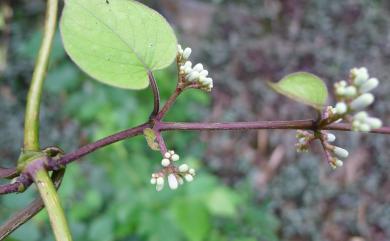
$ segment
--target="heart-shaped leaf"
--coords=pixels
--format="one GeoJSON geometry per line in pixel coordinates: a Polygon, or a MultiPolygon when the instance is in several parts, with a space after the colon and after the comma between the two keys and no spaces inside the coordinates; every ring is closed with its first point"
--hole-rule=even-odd
{"type": "Polygon", "coordinates": [[[132,89],[141,89],[147,87],[149,82],[147,72],[164,68],[171,64],[177,53],[176,48],[177,42],[176,37],[172,29],[165,19],[157,12],[142,4],[131,0],[66,0],[60,23],[62,38],[66,52],[77,65],[88,74],[99,81],[116,87],[132,89]]]}
{"type": "Polygon", "coordinates": [[[295,72],[297,73],[290,74],[286,76],[281,80],[277,83],[269,83],[270,86],[277,92],[290,98],[294,100],[305,104],[313,107],[317,109],[321,109],[327,102],[328,92],[327,88],[324,82],[318,77],[312,74],[305,72],[295,72]]]}

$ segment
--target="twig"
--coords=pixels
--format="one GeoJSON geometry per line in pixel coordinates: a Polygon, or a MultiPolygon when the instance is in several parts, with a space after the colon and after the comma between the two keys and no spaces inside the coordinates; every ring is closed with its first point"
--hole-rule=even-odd
{"type": "Polygon", "coordinates": [[[157,122],[158,121],[162,119],[174,103],[179,95],[183,92],[183,89],[181,87],[177,86],[173,94],[172,94],[164,105],[163,107],[156,117],[157,122]]]}
{"type": "Polygon", "coordinates": [[[0,168],[0,178],[9,179],[16,177],[18,174],[18,170],[17,172],[16,168],[0,168]]]}
{"type": "Polygon", "coordinates": [[[150,84],[153,94],[154,103],[154,107],[149,119],[151,120],[156,117],[159,111],[160,107],[160,96],[158,87],[156,81],[152,72],[150,71],[148,71],[148,76],[150,84]]]}

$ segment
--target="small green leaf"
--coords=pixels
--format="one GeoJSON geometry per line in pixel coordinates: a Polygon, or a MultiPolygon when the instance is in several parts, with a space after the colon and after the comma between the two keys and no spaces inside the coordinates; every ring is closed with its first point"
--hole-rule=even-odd
{"type": "Polygon", "coordinates": [[[208,234],[211,227],[210,219],[211,219],[210,215],[203,203],[199,201],[188,199],[180,199],[175,202],[173,206],[173,212],[175,216],[177,225],[181,230],[189,241],[201,241],[205,239],[208,234]]]}
{"type": "Polygon", "coordinates": [[[172,29],[165,19],[157,12],[140,3],[130,0],[66,0],[60,23],[62,37],[65,50],[73,61],[88,74],[99,81],[117,87],[131,89],[141,89],[147,87],[149,83],[147,72],[164,68],[171,64],[176,55],[176,48],[177,42],[176,37],[172,29]]]}
{"type": "Polygon", "coordinates": [[[143,132],[148,145],[151,149],[156,151],[160,150],[158,143],[156,141],[156,136],[154,131],[150,128],[145,128],[143,132]]]}
{"type": "Polygon", "coordinates": [[[327,88],[323,81],[318,77],[312,74],[304,72],[295,72],[297,73],[290,74],[286,76],[281,80],[277,83],[273,83],[269,82],[269,85],[277,92],[290,98],[294,100],[305,104],[313,107],[317,109],[321,109],[325,105],[327,101],[328,93],[327,88]]]}
{"type": "Polygon", "coordinates": [[[235,193],[226,188],[221,187],[214,190],[208,197],[206,204],[210,212],[215,215],[227,217],[232,217],[237,214],[237,209],[236,205],[237,201],[237,196],[236,198],[235,193]]]}

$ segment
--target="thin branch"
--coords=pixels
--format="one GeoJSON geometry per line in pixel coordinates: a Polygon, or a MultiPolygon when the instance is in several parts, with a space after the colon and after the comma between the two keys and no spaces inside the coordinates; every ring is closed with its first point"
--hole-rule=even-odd
{"type": "Polygon", "coordinates": [[[152,72],[150,71],[148,71],[148,76],[150,84],[153,94],[154,103],[154,107],[149,119],[151,120],[155,117],[156,117],[159,111],[160,107],[160,96],[158,87],[156,81],[152,72]]]}
{"type": "MultiPolygon", "coordinates": [[[[38,197],[23,209],[19,211],[6,221],[0,228],[0,240],[4,239],[21,226],[33,217],[40,211],[43,209],[44,205],[42,200],[41,197],[38,197]]],[[[57,189],[58,189],[62,181],[64,175],[65,169],[60,169],[62,170],[55,171],[53,172],[52,177],[51,177],[53,181],[56,188],[57,189]]]]}
{"type": "MultiPolygon", "coordinates": [[[[306,120],[282,121],[267,121],[245,122],[215,123],[165,122],[159,122],[155,129],[162,131],[215,131],[238,130],[278,129],[286,129],[295,130],[299,129],[306,130],[315,130],[315,120],[306,120]]],[[[145,128],[151,128],[151,124],[148,122],[136,127],[125,130],[84,146],[72,152],[65,155],[57,162],[48,164],[48,170],[56,170],[68,164],[73,161],[77,160],[86,155],[101,148],[116,142],[142,134],[145,128]]],[[[332,124],[323,128],[324,130],[347,131],[351,131],[351,124],[332,124]]],[[[14,184],[7,188],[10,184],[6,185],[0,186],[0,194],[14,192],[19,192],[14,184]]],[[[384,127],[372,130],[371,133],[386,134],[390,134],[390,127],[384,127]]],[[[26,187],[31,184],[31,180],[29,183],[23,183],[26,187]]]]}
{"type": "Polygon", "coordinates": [[[156,119],[158,121],[162,119],[174,103],[179,95],[183,92],[183,88],[177,86],[173,94],[172,94],[164,105],[160,112],[157,114],[156,119]]]}
{"type": "Polygon", "coordinates": [[[77,150],[67,154],[60,158],[60,160],[53,163],[49,163],[48,167],[50,170],[54,170],[60,167],[68,164],[73,161],[77,160],[86,155],[94,151],[111,144],[122,140],[136,136],[142,134],[145,128],[151,128],[151,125],[147,122],[136,127],[128,129],[112,135],[99,140],[93,143],[88,144],[82,147],[77,150]]]}
{"type": "Polygon", "coordinates": [[[16,177],[18,174],[18,170],[17,172],[16,168],[0,168],[0,178],[9,179],[16,177]]]}
{"type": "Polygon", "coordinates": [[[9,184],[1,185],[0,186],[0,195],[7,194],[11,193],[22,192],[32,184],[32,180],[26,174],[22,173],[17,179],[15,182],[9,184]]]}
{"type": "Polygon", "coordinates": [[[40,149],[39,142],[39,119],[40,107],[43,84],[46,75],[48,62],[49,58],[54,35],[56,30],[57,15],[58,7],[58,0],[48,0],[47,3],[44,33],[43,38],[34,70],[30,87],[27,98],[24,128],[24,150],[38,151],[40,149]]]}
{"type": "Polygon", "coordinates": [[[163,157],[166,152],[167,152],[167,148],[164,140],[162,136],[161,132],[157,131],[155,132],[156,134],[156,140],[159,146],[161,154],[162,154],[163,157]]]}
{"type": "Polygon", "coordinates": [[[239,130],[262,129],[310,129],[310,130],[314,129],[314,120],[297,120],[295,121],[266,121],[244,122],[212,123],[192,122],[161,122],[159,126],[159,130],[163,131],[176,130],[199,130],[197,131],[206,130],[210,131],[225,130],[239,130]]]}

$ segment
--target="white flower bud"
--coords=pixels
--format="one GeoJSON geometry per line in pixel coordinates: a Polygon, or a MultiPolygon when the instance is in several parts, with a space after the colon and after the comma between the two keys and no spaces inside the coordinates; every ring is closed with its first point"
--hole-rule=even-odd
{"type": "Polygon", "coordinates": [[[336,140],[336,136],[335,135],[331,133],[327,133],[327,141],[330,142],[334,142],[336,140]]]}
{"type": "Polygon", "coordinates": [[[184,72],[186,74],[188,74],[192,72],[194,70],[190,67],[185,67],[184,72]]]}
{"type": "Polygon", "coordinates": [[[347,85],[347,81],[343,80],[339,82],[339,85],[343,87],[346,87],[347,85]]]}
{"type": "Polygon", "coordinates": [[[171,157],[171,160],[174,161],[178,161],[180,159],[179,155],[175,154],[174,153],[171,157]]]}
{"type": "Polygon", "coordinates": [[[156,183],[156,189],[157,191],[161,191],[163,189],[164,185],[164,181],[163,177],[158,177],[156,183]]]}
{"type": "Polygon", "coordinates": [[[369,80],[361,85],[359,89],[362,93],[368,92],[372,90],[378,86],[379,84],[379,82],[377,78],[370,78],[369,80]]]}
{"type": "Polygon", "coordinates": [[[156,183],[158,185],[163,185],[164,183],[164,178],[160,176],[160,177],[157,178],[156,183]]]}
{"type": "Polygon", "coordinates": [[[372,117],[370,117],[366,119],[366,124],[368,124],[372,129],[376,129],[382,127],[382,121],[380,119],[372,117]]]}
{"type": "Polygon", "coordinates": [[[168,177],[168,184],[171,189],[174,190],[178,188],[178,181],[175,175],[176,174],[169,174],[168,177]]]}
{"type": "Polygon", "coordinates": [[[153,186],[154,185],[157,183],[157,179],[155,178],[151,178],[150,182],[153,186]]]}
{"type": "Polygon", "coordinates": [[[177,176],[178,183],[181,185],[185,183],[184,182],[183,178],[182,178],[179,176],[177,176]]]}
{"type": "Polygon", "coordinates": [[[369,125],[366,123],[362,123],[359,125],[359,129],[358,130],[362,132],[367,132],[371,131],[371,129],[370,125],[369,125]]]}
{"type": "Polygon", "coordinates": [[[179,171],[182,172],[187,172],[189,170],[189,166],[187,164],[183,164],[179,166],[179,171]]]}
{"type": "Polygon", "coordinates": [[[203,70],[200,72],[200,76],[203,77],[207,77],[209,73],[207,70],[203,70]]]}
{"type": "Polygon", "coordinates": [[[169,159],[171,156],[172,155],[168,152],[167,151],[164,155],[164,157],[169,159]]]}
{"type": "Polygon", "coordinates": [[[298,142],[301,144],[305,144],[306,142],[306,137],[302,137],[298,139],[298,142]]]}
{"type": "Polygon", "coordinates": [[[195,71],[193,71],[187,75],[187,80],[191,82],[196,80],[198,79],[200,75],[199,72],[195,71]]]}
{"type": "Polygon", "coordinates": [[[374,96],[370,93],[366,93],[356,98],[356,99],[352,101],[350,105],[352,109],[356,110],[360,110],[365,108],[374,102],[374,96]]]}
{"type": "Polygon", "coordinates": [[[163,160],[162,158],[161,165],[164,167],[166,167],[170,165],[170,160],[165,158],[163,160]]]}
{"type": "Polygon", "coordinates": [[[183,50],[181,45],[179,43],[177,46],[177,50],[180,55],[184,54],[183,53],[183,50]]]}
{"type": "Polygon", "coordinates": [[[192,68],[192,62],[190,61],[186,61],[184,65],[182,65],[186,68],[189,68],[187,67],[192,68]]]}
{"type": "Polygon", "coordinates": [[[345,93],[346,88],[342,86],[338,86],[337,88],[336,86],[336,94],[340,96],[343,96],[345,93]]]}
{"type": "Polygon", "coordinates": [[[367,112],[363,111],[362,111],[358,112],[358,113],[354,115],[354,120],[358,120],[360,122],[365,122],[368,117],[368,116],[367,112]]]}
{"type": "Polygon", "coordinates": [[[192,182],[193,180],[193,176],[190,174],[186,174],[184,177],[187,182],[192,182]]]}
{"type": "Polygon", "coordinates": [[[183,54],[183,58],[188,59],[192,52],[192,49],[188,47],[184,49],[183,54]]]}
{"type": "Polygon", "coordinates": [[[195,169],[191,168],[191,170],[190,168],[188,172],[192,175],[194,175],[192,176],[196,175],[195,169]]]}
{"type": "Polygon", "coordinates": [[[207,77],[206,79],[205,77],[202,83],[202,84],[207,85],[211,85],[213,81],[212,78],[207,77]]]}
{"type": "Polygon", "coordinates": [[[338,114],[345,114],[347,111],[347,107],[346,103],[342,102],[338,102],[340,103],[337,103],[335,107],[337,115],[338,114]]]}
{"type": "Polygon", "coordinates": [[[345,88],[345,90],[344,95],[347,96],[352,97],[356,95],[357,94],[357,90],[356,87],[352,86],[349,86],[345,88]]]}
{"type": "Polygon", "coordinates": [[[354,120],[352,123],[352,129],[355,131],[360,131],[361,122],[357,120],[354,120]]]}
{"type": "Polygon", "coordinates": [[[171,150],[168,152],[172,155],[176,153],[172,150],[171,150]]]}
{"type": "Polygon", "coordinates": [[[354,78],[354,82],[356,85],[360,85],[367,81],[369,77],[369,76],[368,72],[366,68],[363,67],[358,69],[356,68],[352,69],[352,71],[351,72],[354,78]]]}
{"type": "Polygon", "coordinates": [[[336,146],[333,150],[334,154],[341,158],[347,158],[349,154],[348,151],[342,148],[336,146]]]}
{"type": "Polygon", "coordinates": [[[335,162],[335,164],[338,168],[339,167],[343,166],[343,161],[342,161],[339,159],[338,158],[335,162]]]}
{"type": "Polygon", "coordinates": [[[200,72],[203,70],[203,65],[201,63],[197,63],[199,64],[196,64],[193,68],[195,71],[200,72]]]}

